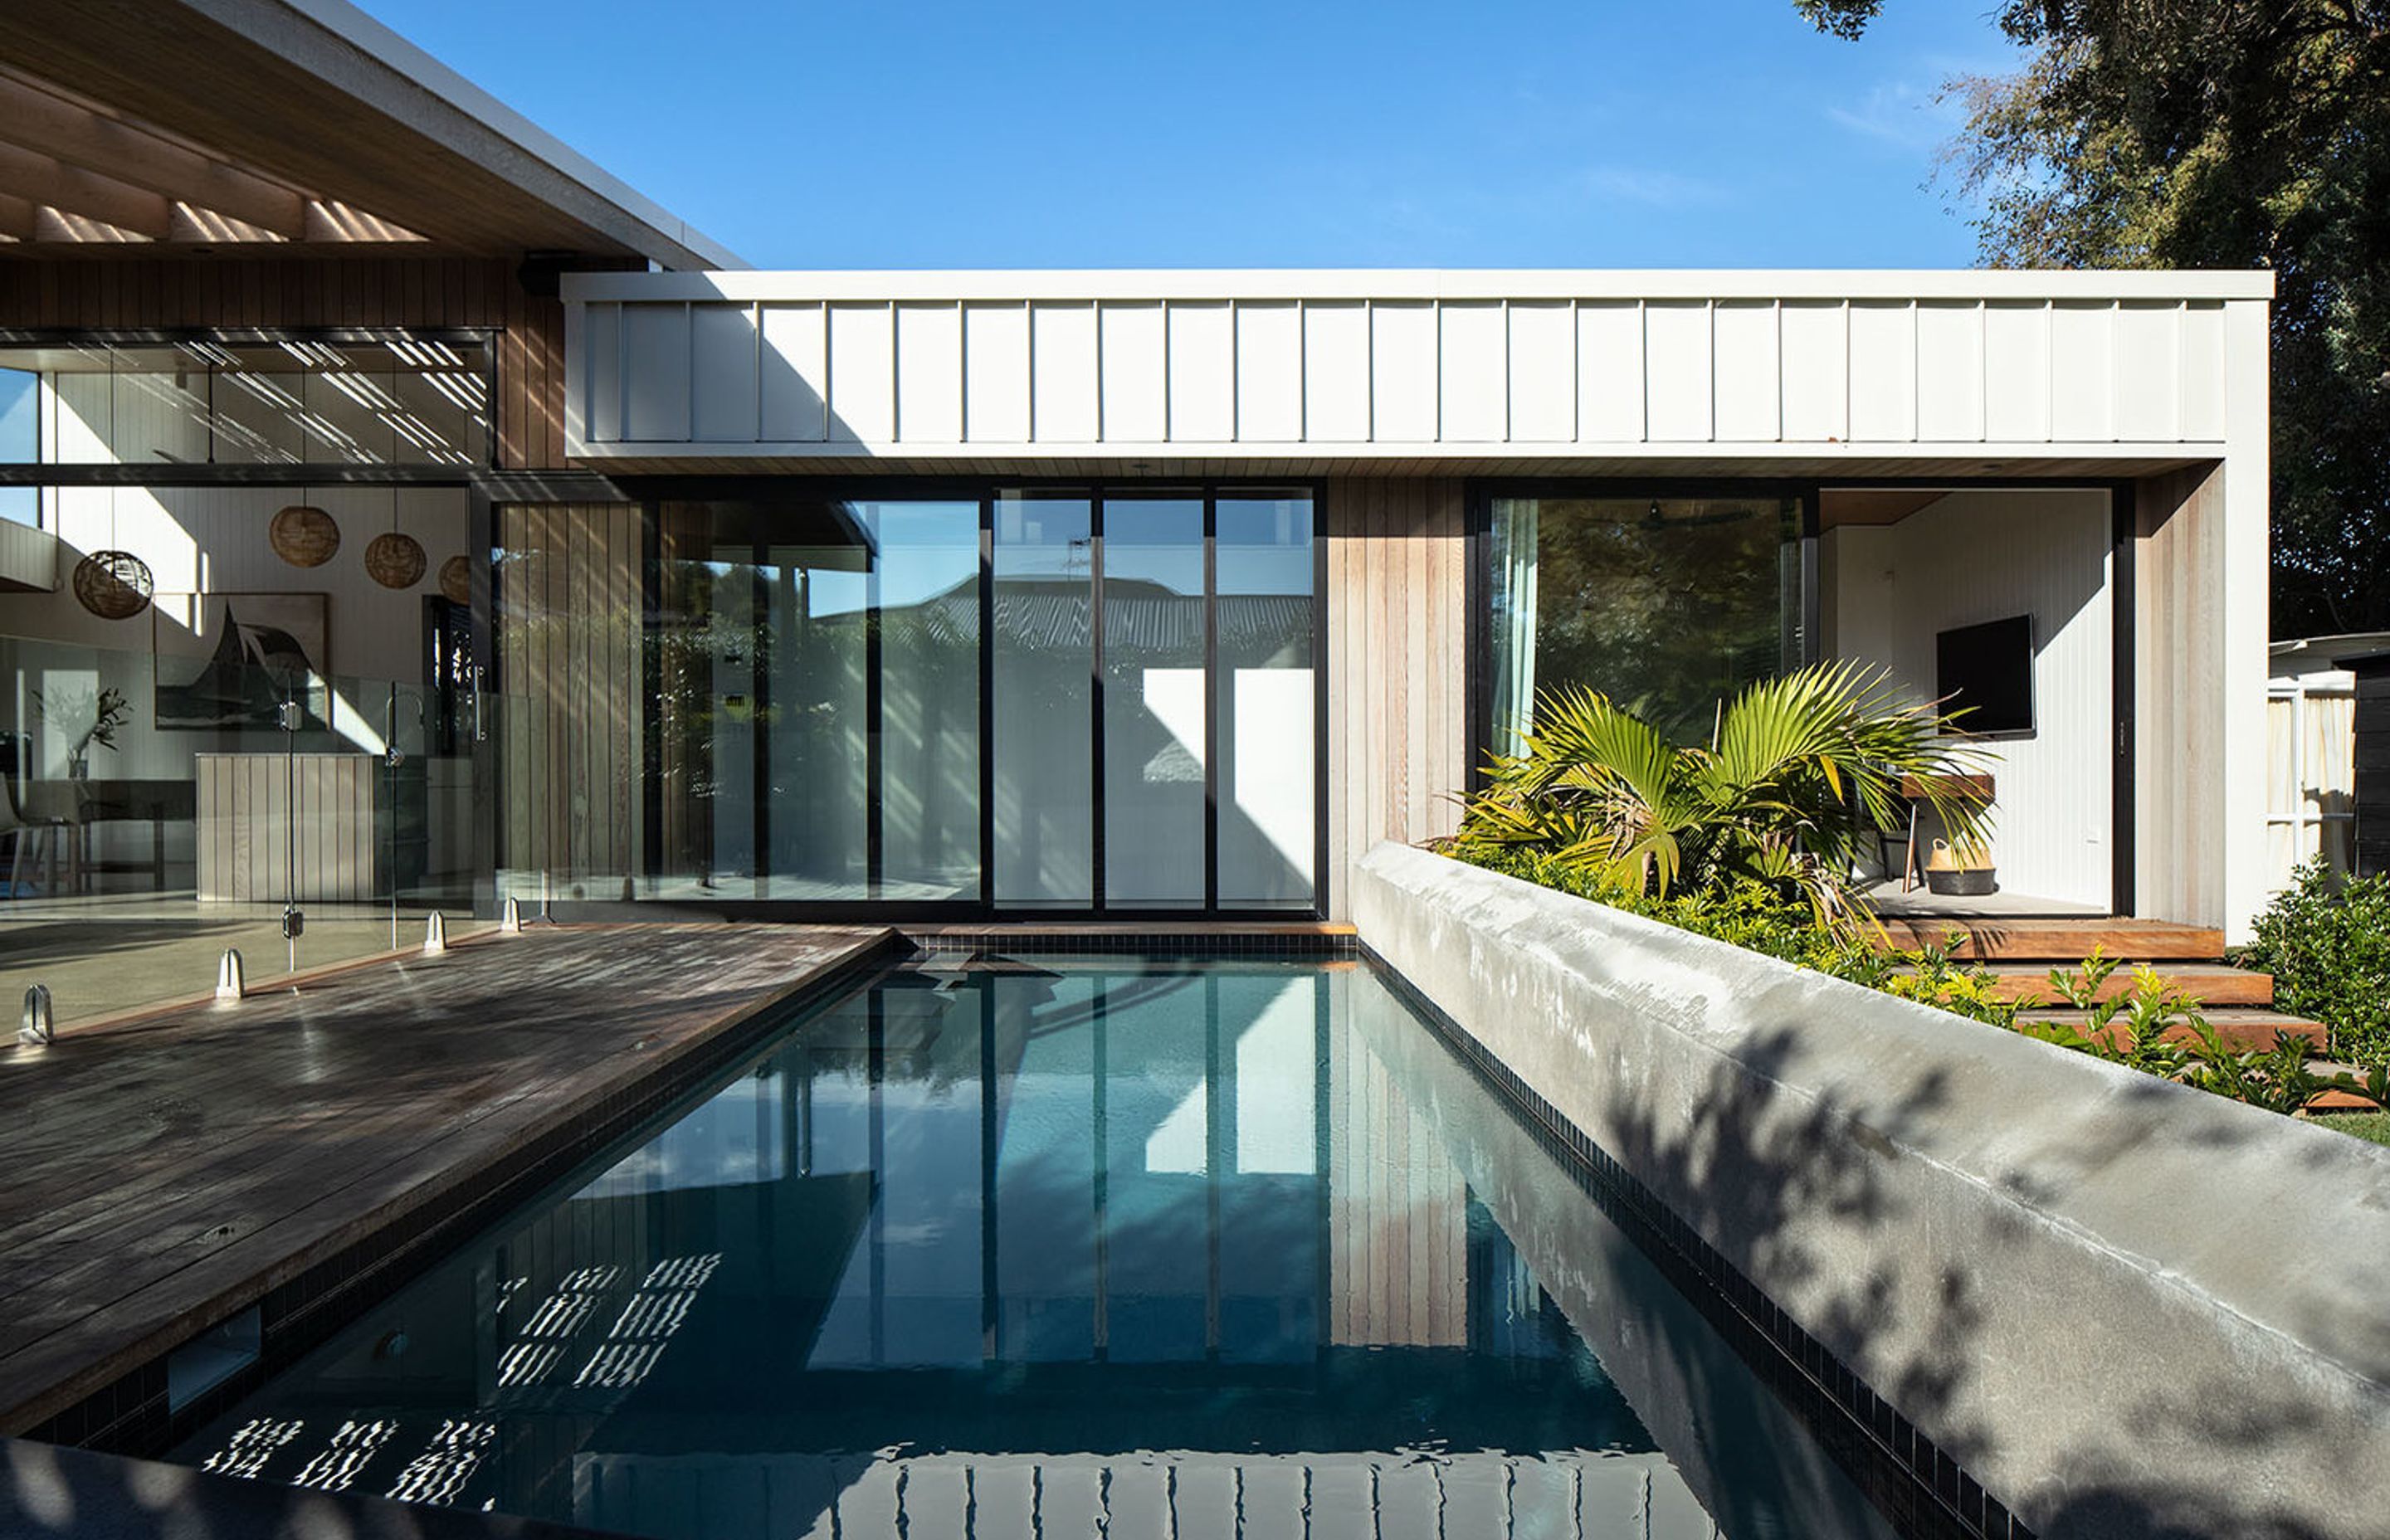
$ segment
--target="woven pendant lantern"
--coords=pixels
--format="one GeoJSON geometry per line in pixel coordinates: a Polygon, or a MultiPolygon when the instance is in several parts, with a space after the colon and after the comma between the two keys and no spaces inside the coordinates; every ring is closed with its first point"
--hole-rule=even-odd
{"type": "Polygon", "coordinates": [[[333,517],[324,508],[304,503],[286,506],[274,516],[269,525],[269,543],[278,557],[300,569],[320,567],[331,559],[341,545],[341,532],[333,517]]]}
{"type": "Polygon", "coordinates": [[[471,595],[469,562],[464,555],[452,556],[443,563],[438,572],[438,584],[443,595],[452,603],[461,607],[469,605],[471,595]]]}
{"type": "Polygon", "coordinates": [[[392,532],[376,536],[365,550],[365,563],[367,572],[378,584],[392,589],[410,589],[422,579],[428,567],[428,558],[421,545],[410,536],[401,533],[392,532]]]}
{"type": "Polygon", "coordinates": [[[92,614],[107,620],[126,620],[137,615],[149,605],[154,589],[153,574],[145,561],[128,551],[110,549],[90,552],[75,566],[71,582],[77,600],[92,614]]]}

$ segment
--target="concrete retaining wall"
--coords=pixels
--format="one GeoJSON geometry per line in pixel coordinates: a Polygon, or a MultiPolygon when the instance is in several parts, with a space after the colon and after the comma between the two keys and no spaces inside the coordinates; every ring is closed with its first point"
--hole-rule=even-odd
{"type": "Polygon", "coordinates": [[[1354,913],[1364,942],[1670,1206],[1786,1311],[2044,1536],[2365,1537],[2390,1534],[2390,1152],[1414,849],[1383,844],[1356,868],[1354,913]]]}

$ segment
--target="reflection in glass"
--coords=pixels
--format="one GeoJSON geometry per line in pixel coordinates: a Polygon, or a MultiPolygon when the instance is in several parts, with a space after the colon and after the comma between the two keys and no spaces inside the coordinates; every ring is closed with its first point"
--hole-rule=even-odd
{"type": "MultiPolygon", "coordinates": [[[[882,866],[871,896],[886,899],[977,899],[980,886],[979,755],[980,622],[979,507],[972,503],[879,502],[848,506],[868,544],[867,597],[879,638],[879,781],[882,866]]],[[[775,789],[777,796],[803,796],[803,782],[787,780],[775,789]]]]}
{"type": "Polygon", "coordinates": [[[993,742],[990,747],[994,800],[993,900],[1002,906],[1085,908],[1093,902],[1093,780],[1090,701],[1092,690],[1092,551],[1090,505],[1084,497],[1012,494],[996,502],[994,549],[993,742]]]}
{"type": "MultiPolygon", "coordinates": [[[[271,333],[264,340],[122,343],[88,340],[0,346],[0,372],[21,373],[36,381],[35,408],[41,417],[40,459],[51,464],[258,464],[483,465],[490,462],[490,358],[482,342],[394,337],[346,341],[271,333]]],[[[0,386],[0,411],[6,410],[7,391],[0,386]]],[[[0,443],[0,461],[17,457],[0,443]]]]}
{"type": "Polygon", "coordinates": [[[1223,907],[1309,909],[1314,904],[1313,871],[1316,827],[1314,628],[1314,561],[1310,506],[1306,499],[1223,497],[1216,503],[1217,696],[1220,707],[1219,902],[1223,907]]]}
{"type": "Polygon", "coordinates": [[[1190,499],[1108,499],[1104,507],[1102,670],[1104,685],[1105,903],[1113,907],[1200,907],[1205,901],[1207,692],[1203,504],[1190,499]]]}
{"type": "Polygon", "coordinates": [[[1492,730],[1496,748],[1513,752],[1539,692],[1573,686],[1598,690],[1682,738],[1706,736],[1715,702],[1743,686],[1797,665],[1802,655],[1798,500],[1765,498],[1497,498],[1491,509],[1492,730]]]}

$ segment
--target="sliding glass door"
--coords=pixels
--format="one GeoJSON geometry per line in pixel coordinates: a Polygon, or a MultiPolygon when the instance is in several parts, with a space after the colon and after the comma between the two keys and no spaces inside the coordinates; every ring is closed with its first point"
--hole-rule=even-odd
{"type": "Polygon", "coordinates": [[[1313,911],[1317,902],[1317,552],[1307,494],[1192,491],[1004,492],[982,498],[659,503],[650,656],[650,869],[644,896],[1009,913],[1313,911]]]}

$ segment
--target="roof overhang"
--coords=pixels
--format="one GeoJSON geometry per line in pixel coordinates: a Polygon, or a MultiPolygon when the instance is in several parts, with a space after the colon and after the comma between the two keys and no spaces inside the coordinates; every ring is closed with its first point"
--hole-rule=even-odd
{"type": "Polygon", "coordinates": [[[508,256],[544,251],[650,262],[669,269],[740,267],[739,259],[343,0],[16,0],[0,46],[0,250],[37,253],[253,250],[262,254],[374,249],[508,256]]]}

